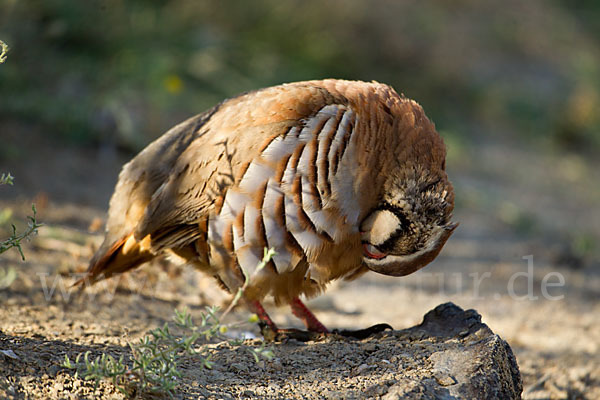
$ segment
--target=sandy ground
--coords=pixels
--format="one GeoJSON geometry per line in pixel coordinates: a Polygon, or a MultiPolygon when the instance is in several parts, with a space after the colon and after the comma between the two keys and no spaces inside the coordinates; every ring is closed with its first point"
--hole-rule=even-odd
{"type": "MultiPolygon", "coordinates": [[[[489,143],[465,146],[460,152],[451,152],[447,166],[458,196],[455,218],[461,225],[436,261],[422,271],[401,279],[368,274],[355,282],[335,282],[325,294],[307,303],[327,327],[358,328],[386,321],[398,330],[418,324],[426,311],[449,300],[466,309],[475,308],[483,317],[483,322],[510,344],[516,355],[523,378],[525,399],[600,399],[600,267],[598,262],[600,231],[600,190],[597,173],[598,167],[573,155],[540,155],[509,143],[489,143]]],[[[0,169],[16,175],[15,187],[0,187],[0,210],[11,209],[13,221],[22,221],[30,211],[30,204],[35,201],[43,227],[33,241],[23,246],[27,259],[24,263],[15,250],[1,255],[0,268],[17,270],[17,278],[0,292],[0,350],[13,349],[18,359],[0,355],[0,397],[33,398],[98,395],[120,397],[108,383],[93,392],[93,384],[74,378],[59,365],[65,354],[72,355],[88,350],[118,354],[126,344],[171,319],[174,308],[188,307],[196,315],[208,304],[227,305],[228,298],[212,282],[189,268],[156,263],[72,299],[67,288],[76,272],[81,272],[101,239],[99,231],[119,168],[126,158],[112,149],[87,149],[51,143],[41,132],[29,133],[7,123],[3,136],[5,148],[16,149],[16,153],[1,160],[0,169]]],[[[286,326],[299,326],[289,311],[265,303],[277,323],[286,326]]],[[[304,398],[323,398],[308,385],[301,390],[304,398]]],[[[244,310],[237,310],[228,320],[245,319],[244,310]]],[[[256,328],[249,326],[248,331],[257,335],[256,328]]]]}

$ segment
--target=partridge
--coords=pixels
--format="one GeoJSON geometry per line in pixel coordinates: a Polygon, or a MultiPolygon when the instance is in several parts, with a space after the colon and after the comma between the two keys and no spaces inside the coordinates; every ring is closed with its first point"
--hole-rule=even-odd
{"type": "Polygon", "coordinates": [[[294,314],[304,321],[309,331],[329,332],[298,298],[302,295],[309,297],[322,292],[333,279],[355,279],[367,271],[394,276],[411,274],[433,261],[457,225],[450,221],[455,198],[445,171],[445,145],[418,103],[397,94],[389,85],[329,79],[285,84],[244,94],[228,100],[176,126],[148,146],[123,167],[110,202],[104,242],[91,260],[87,274],[78,283],[85,287],[100,280],[132,269],[162,254],[167,254],[214,277],[223,288],[234,293],[245,284],[243,300],[271,331],[279,331],[259,302],[271,295],[277,304],[289,303],[294,314]],[[275,254],[265,267],[258,268],[266,248],[274,248],[275,254]]]}

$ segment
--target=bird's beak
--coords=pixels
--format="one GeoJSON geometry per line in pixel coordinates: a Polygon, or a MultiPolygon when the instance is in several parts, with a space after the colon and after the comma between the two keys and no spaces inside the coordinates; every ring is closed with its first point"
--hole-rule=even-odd
{"type": "Polygon", "coordinates": [[[428,241],[426,246],[422,249],[412,254],[399,256],[390,255],[380,260],[374,260],[366,265],[370,270],[384,275],[395,276],[403,276],[408,275],[422,268],[435,259],[440,252],[446,242],[458,225],[458,223],[453,223],[439,228],[428,241]]]}

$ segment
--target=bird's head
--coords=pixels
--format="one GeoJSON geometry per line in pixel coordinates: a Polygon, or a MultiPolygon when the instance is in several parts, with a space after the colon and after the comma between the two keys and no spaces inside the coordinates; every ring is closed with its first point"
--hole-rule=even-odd
{"type": "Polygon", "coordinates": [[[458,224],[450,222],[454,205],[454,198],[452,186],[443,169],[434,174],[425,171],[394,178],[380,202],[362,221],[360,228],[364,264],[371,270],[385,275],[400,276],[411,274],[431,262],[438,254],[458,224]]]}

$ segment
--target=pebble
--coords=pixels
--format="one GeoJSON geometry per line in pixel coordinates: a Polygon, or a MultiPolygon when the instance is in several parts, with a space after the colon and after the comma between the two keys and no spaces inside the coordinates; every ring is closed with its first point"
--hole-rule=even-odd
{"type": "Polygon", "coordinates": [[[378,348],[377,344],[375,343],[368,343],[363,346],[364,351],[369,352],[373,352],[377,350],[378,348]]]}
{"type": "Polygon", "coordinates": [[[444,386],[449,386],[453,385],[457,383],[457,381],[453,376],[445,374],[435,374],[434,377],[439,385],[444,386]]]}

